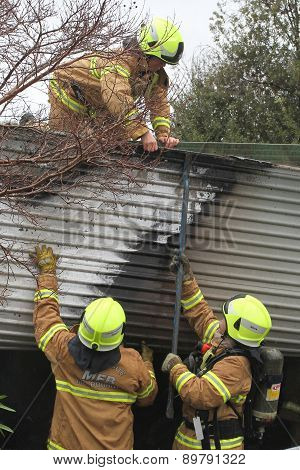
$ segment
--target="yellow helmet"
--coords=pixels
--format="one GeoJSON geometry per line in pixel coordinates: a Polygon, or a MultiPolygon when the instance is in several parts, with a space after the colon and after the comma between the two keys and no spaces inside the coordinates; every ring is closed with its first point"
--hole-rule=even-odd
{"type": "Polygon", "coordinates": [[[184,48],[184,43],[180,31],[176,25],[168,19],[164,19],[156,17],[148,24],[142,25],[138,40],[141,50],[147,55],[154,56],[169,64],[177,64],[182,56],[184,48]]]}
{"type": "Polygon", "coordinates": [[[100,298],[93,301],[86,307],[84,315],[79,327],[78,336],[82,343],[89,348],[99,351],[109,351],[118,347],[122,342],[124,335],[124,330],[126,321],[126,317],[123,309],[121,305],[110,297],[105,298],[100,298]]]}
{"type": "Polygon", "coordinates": [[[259,347],[262,342],[269,332],[272,326],[271,318],[268,311],[262,302],[253,296],[244,294],[240,294],[231,298],[224,303],[223,307],[223,311],[227,326],[227,334],[233,339],[239,343],[252,347],[259,347]]]}

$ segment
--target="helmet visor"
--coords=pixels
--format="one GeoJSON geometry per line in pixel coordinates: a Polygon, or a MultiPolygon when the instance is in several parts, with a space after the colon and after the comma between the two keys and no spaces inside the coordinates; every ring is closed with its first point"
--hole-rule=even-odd
{"type": "Polygon", "coordinates": [[[172,56],[161,54],[161,60],[170,64],[177,64],[181,58],[183,53],[184,47],[184,43],[182,42],[181,41],[178,45],[178,47],[175,55],[173,56],[172,56]]]}

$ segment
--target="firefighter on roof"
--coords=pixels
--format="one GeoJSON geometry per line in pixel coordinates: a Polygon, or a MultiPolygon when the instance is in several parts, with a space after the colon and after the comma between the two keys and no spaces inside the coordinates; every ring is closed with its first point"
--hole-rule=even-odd
{"type": "Polygon", "coordinates": [[[122,306],[111,298],[100,298],[93,301],[87,306],[77,332],[69,330],[60,317],[56,265],[57,258],[49,247],[36,248],[35,261],[40,271],[37,288],[34,298],[35,303],[34,318],[35,335],[38,346],[46,355],[50,362],[55,379],[57,392],[51,428],[48,443],[48,449],[56,450],[133,449],[133,415],[130,407],[135,403],[140,406],[148,406],[152,404],[157,393],[157,386],[152,363],[153,351],[143,343],[142,357],[136,350],[122,347],[126,318],[122,306]]]}
{"type": "Polygon", "coordinates": [[[103,119],[105,110],[116,120],[120,121],[125,129],[127,137],[134,140],[141,139],[145,151],[156,151],[160,142],[167,148],[171,148],[177,145],[179,140],[170,135],[170,108],[167,97],[169,83],[168,76],[164,69],[166,64],[174,65],[178,63],[182,55],[184,46],[181,34],[178,29],[171,21],[160,18],[155,18],[148,24],[142,25],[138,37],[127,44],[124,50],[115,51],[105,55],[96,53],[87,55],[82,59],[65,64],[59,67],[50,81],[50,89],[49,96],[51,108],[49,119],[49,124],[52,129],[63,131],[75,131],[85,120],[94,126],[103,119]],[[145,113],[141,113],[136,105],[136,101],[143,96],[146,109],[150,111],[150,117],[156,138],[150,132],[145,121],[145,113]]]}
{"type": "MultiPolygon", "coordinates": [[[[244,443],[243,416],[244,405],[251,388],[252,377],[251,372],[251,357],[255,355],[271,327],[270,315],[264,305],[257,299],[249,295],[240,294],[225,302],[223,309],[224,318],[219,322],[206,301],[192,273],[188,259],[183,255],[184,282],[183,280],[182,303],[184,315],[204,344],[208,344],[200,365],[198,373],[192,373],[179,356],[169,353],[163,362],[162,371],[170,373],[170,380],[178,392],[183,402],[183,421],[176,433],[172,449],[191,449],[195,450],[206,449],[243,449],[244,443]]],[[[176,273],[179,263],[178,257],[174,257],[171,264],[171,270],[176,273]]]]}

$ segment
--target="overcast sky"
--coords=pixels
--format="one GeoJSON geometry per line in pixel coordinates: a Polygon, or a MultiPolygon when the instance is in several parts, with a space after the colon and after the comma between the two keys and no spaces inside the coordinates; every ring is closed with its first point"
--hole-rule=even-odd
{"type": "Polygon", "coordinates": [[[213,11],[217,9],[218,0],[136,0],[137,4],[142,6],[144,3],[144,11],[152,16],[169,17],[172,19],[175,18],[177,23],[180,27],[185,43],[185,49],[184,60],[189,59],[198,48],[212,43],[212,36],[209,30],[209,20],[212,15],[213,11]]]}
{"type": "MultiPolygon", "coordinates": [[[[185,50],[183,58],[185,63],[189,61],[193,55],[199,51],[201,47],[212,44],[212,36],[209,30],[209,20],[212,15],[213,11],[217,9],[218,0],[136,0],[136,3],[139,8],[139,12],[143,11],[143,16],[148,15],[152,17],[157,16],[174,19],[179,26],[182,33],[185,44],[185,50]]],[[[26,103],[30,106],[30,110],[35,113],[40,105],[47,106],[48,102],[47,93],[47,86],[39,84],[26,91],[26,103]]],[[[124,4],[128,3],[124,0],[124,4]]]]}

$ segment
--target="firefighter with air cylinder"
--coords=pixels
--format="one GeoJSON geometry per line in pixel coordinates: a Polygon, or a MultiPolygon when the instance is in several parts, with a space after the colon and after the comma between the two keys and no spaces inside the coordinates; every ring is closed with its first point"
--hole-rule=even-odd
{"type": "Polygon", "coordinates": [[[264,304],[251,295],[239,294],[225,302],[223,306],[223,319],[219,321],[205,300],[194,276],[188,259],[185,255],[180,259],[176,255],[172,260],[170,270],[175,273],[182,261],[184,272],[182,298],[181,303],[185,317],[202,341],[184,364],[179,356],[169,353],[163,362],[162,371],[170,374],[170,380],[178,392],[183,402],[183,420],[176,433],[172,449],[191,450],[209,449],[236,450],[243,449],[245,437],[255,433],[258,438],[262,438],[265,424],[271,421],[276,417],[282,373],[283,357],[279,350],[260,346],[262,342],[268,334],[272,326],[270,316],[264,304]]]}
{"type": "MultiPolygon", "coordinates": [[[[276,418],[282,375],[283,357],[279,350],[261,346],[271,327],[271,318],[265,306],[256,297],[240,293],[223,304],[223,320],[218,320],[205,300],[192,272],[188,259],[184,255],[180,260],[175,256],[171,263],[171,271],[175,273],[181,261],[184,269],[182,297],[182,305],[185,317],[201,339],[197,349],[183,362],[179,356],[169,353],[163,362],[162,371],[170,374],[170,380],[178,392],[183,402],[183,420],[176,433],[172,449],[191,450],[211,449],[234,450],[244,449],[246,438],[256,436],[261,441],[265,426],[276,418]]],[[[157,393],[157,386],[152,362],[154,352],[143,343],[141,357],[136,350],[122,347],[126,318],[122,306],[111,298],[100,298],[91,302],[85,309],[79,326],[69,330],[60,317],[58,301],[56,270],[57,258],[49,247],[36,248],[35,262],[40,271],[35,298],[34,324],[37,343],[50,361],[55,378],[57,393],[48,445],[48,449],[133,449],[133,417],[130,406],[134,403],[143,406],[151,405],[157,393]],[[106,432],[113,425],[114,433],[106,432]]]]}

